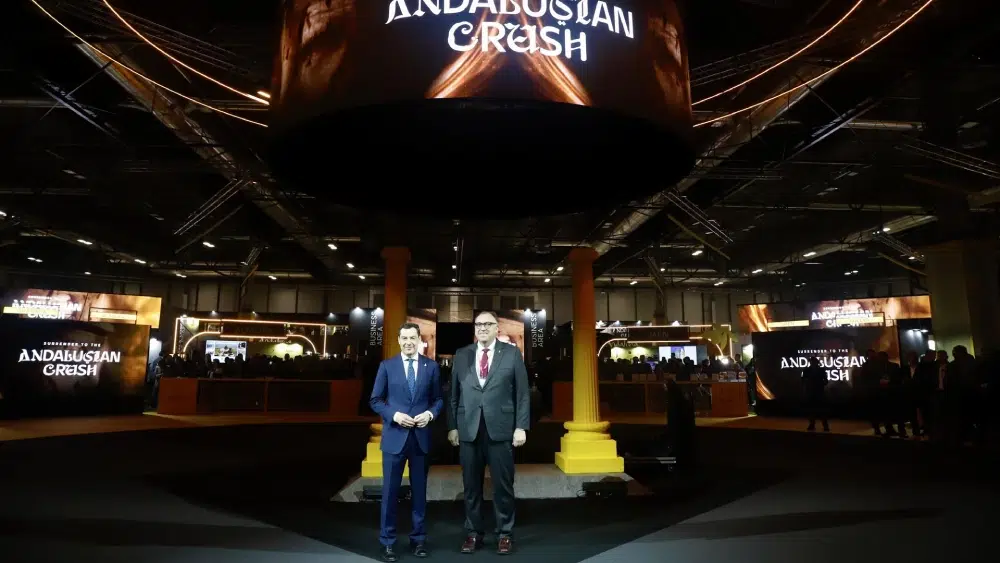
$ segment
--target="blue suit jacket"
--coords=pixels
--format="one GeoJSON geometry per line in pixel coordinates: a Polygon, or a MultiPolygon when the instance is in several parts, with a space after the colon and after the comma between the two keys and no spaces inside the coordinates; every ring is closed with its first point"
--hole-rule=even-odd
{"type": "Polygon", "coordinates": [[[430,452],[431,436],[430,427],[407,429],[394,422],[393,417],[397,411],[414,417],[426,411],[431,412],[435,420],[438,419],[443,405],[439,367],[436,362],[423,356],[418,356],[417,379],[415,390],[411,398],[406,378],[406,372],[402,356],[398,354],[391,358],[381,361],[370,400],[371,408],[383,419],[383,428],[380,448],[384,453],[397,454],[401,453],[411,432],[414,434],[421,449],[425,454],[430,452]]]}

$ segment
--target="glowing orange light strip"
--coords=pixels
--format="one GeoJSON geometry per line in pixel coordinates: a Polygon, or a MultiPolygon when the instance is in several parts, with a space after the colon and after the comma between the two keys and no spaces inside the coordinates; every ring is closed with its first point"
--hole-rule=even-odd
{"type": "Polygon", "coordinates": [[[155,86],[163,90],[190,102],[220,114],[262,127],[267,127],[267,125],[226,111],[174,90],[158,82],[112,57],[102,50],[85,40],[48,11],[36,0],[29,0],[44,14],[78,41],[120,68],[129,72],[155,86]]]}
{"type": "MultiPolygon", "coordinates": [[[[182,350],[182,355],[186,355],[186,351],[189,345],[200,336],[208,334],[213,335],[218,335],[218,332],[208,331],[202,331],[191,336],[185,344],[182,350]]],[[[175,337],[173,349],[173,354],[176,355],[177,353],[177,338],[175,337]]]]}
{"type": "Polygon", "coordinates": [[[710,96],[692,103],[693,107],[721,96],[740,88],[774,70],[797,57],[815,45],[832,32],[851,16],[862,4],[865,0],[858,0],[841,18],[820,35],[799,50],[777,63],[767,68],[753,76],[731,87],[710,96]]]}
{"type": "Polygon", "coordinates": [[[173,62],[201,77],[223,88],[264,105],[269,105],[268,101],[255,95],[242,91],[220,81],[198,70],[175,57],[150,40],[132,25],[112,6],[108,0],[103,0],[104,4],[113,15],[140,39],[173,62]]]}
{"type": "Polygon", "coordinates": [[[781,93],[770,97],[760,102],[715,118],[697,123],[693,127],[699,127],[723,120],[757,108],[808,86],[839,70],[848,64],[859,58],[890,37],[915,18],[936,0],[927,0],[923,5],[894,28],[865,48],[841,63],[819,75],[781,93]]]}

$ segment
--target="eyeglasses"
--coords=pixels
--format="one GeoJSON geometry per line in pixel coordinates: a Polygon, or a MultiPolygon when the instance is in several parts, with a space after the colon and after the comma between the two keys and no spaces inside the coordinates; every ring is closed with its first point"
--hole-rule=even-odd
{"type": "Polygon", "coordinates": [[[491,328],[498,325],[494,322],[483,322],[481,323],[474,323],[475,328],[479,329],[484,328],[491,328]]]}

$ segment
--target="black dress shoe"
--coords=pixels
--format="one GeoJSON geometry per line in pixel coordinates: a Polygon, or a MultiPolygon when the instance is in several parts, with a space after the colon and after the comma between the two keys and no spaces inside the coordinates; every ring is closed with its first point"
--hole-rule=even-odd
{"type": "Polygon", "coordinates": [[[428,557],[429,553],[424,543],[411,543],[411,551],[414,556],[419,558],[423,558],[428,557]]]}
{"type": "Polygon", "coordinates": [[[389,563],[393,563],[398,561],[398,557],[395,552],[392,546],[383,546],[381,550],[381,559],[389,563]]]}

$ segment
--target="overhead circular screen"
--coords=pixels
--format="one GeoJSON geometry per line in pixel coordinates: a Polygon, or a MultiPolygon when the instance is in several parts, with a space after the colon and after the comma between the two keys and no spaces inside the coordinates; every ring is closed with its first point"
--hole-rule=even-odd
{"type": "Polygon", "coordinates": [[[687,138],[692,122],[686,52],[679,13],[673,0],[285,0],[282,9],[282,32],[272,88],[272,164],[276,173],[302,191],[358,208],[403,209],[456,217],[479,216],[486,218],[567,213],[658,191],[690,170],[694,157],[687,138]],[[475,206],[471,203],[482,190],[494,190],[512,205],[475,206]],[[381,197],[372,189],[399,189],[417,187],[419,201],[381,197]]]}

